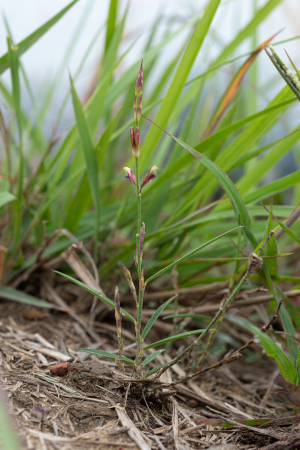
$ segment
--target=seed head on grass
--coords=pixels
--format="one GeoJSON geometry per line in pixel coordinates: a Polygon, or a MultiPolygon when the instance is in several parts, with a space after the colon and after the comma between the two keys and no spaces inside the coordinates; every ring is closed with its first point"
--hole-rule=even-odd
{"type": "Polygon", "coordinates": [[[130,180],[130,182],[134,184],[135,186],[136,184],[136,177],[132,169],[128,168],[129,167],[125,167],[122,169],[126,172],[125,177],[126,178],[130,180]]]}
{"type": "MultiPolygon", "coordinates": [[[[300,81],[298,76],[292,72],[292,71],[289,67],[280,57],[275,50],[273,46],[269,46],[272,53],[273,58],[274,58],[282,70],[289,79],[297,89],[300,93],[300,81]]],[[[294,64],[290,58],[288,54],[287,54],[290,60],[295,68],[294,64]]]]}
{"type": "Polygon", "coordinates": [[[140,96],[142,94],[143,82],[143,68],[142,63],[143,65],[143,59],[141,62],[141,65],[138,73],[135,90],[135,94],[138,96],[140,96]]]}
{"type": "Polygon", "coordinates": [[[153,166],[149,172],[146,175],[141,185],[141,187],[140,192],[144,186],[156,178],[157,174],[156,171],[158,170],[157,166],[153,166]]]}
{"type": "Polygon", "coordinates": [[[132,152],[134,157],[137,158],[139,157],[139,151],[140,139],[140,135],[138,130],[137,128],[135,132],[133,126],[130,130],[130,136],[132,148],[132,152]]]}
{"type": "Polygon", "coordinates": [[[134,104],[134,118],[136,122],[139,122],[141,117],[142,103],[142,94],[139,98],[138,103],[138,108],[137,105],[137,95],[135,95],[134,104]]]}

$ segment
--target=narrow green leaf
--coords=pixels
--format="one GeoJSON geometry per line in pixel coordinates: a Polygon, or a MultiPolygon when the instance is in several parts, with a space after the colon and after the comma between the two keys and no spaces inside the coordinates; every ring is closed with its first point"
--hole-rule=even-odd
{"type": "MultiPolygon", "coordinates": [[[[277,253],[277,244],[276,239],[274,233],[269,240],[268,240],[266,248],[267,254],[269,256],[275,256],[277,253]]],[[[277,262],[276,258],[271,258],[266,261],[266,265],[271,276],[276,276],[277,274],[277,262]]],[[[268,237],[270,233],[273,229],[272,210],[272,206],[271,204],[269,216],[266,227],[265,233],[264,240],[268,237]]]]}
{"type": "Polygon", "coordinates": [[[161,350],[156,351],[148,356],[142,363],[142,367],[144,367],[150,362],[163,352],[166,350],[163,349],[159,349],[161,350]]]}
{"type": "Polygon", "coordinates": [[[115,29],[116,21],[117,14],[118,0],[110,0],[110,4],[108,17],[107,22],[107,28],[105,44],[105,52],[107,52],[111,39],[115,29]]]}
{"type": "Polygon", "coordinates": [[[292,363],[279,346],[265,333],[261,331],[251,323],[247,323],[248,326],[252,332],[256,334],[260,338],[261,342],[270,358],[271,357],[276,360],[281,373],[287,381],[293,383],[296,381],[297,375],[296,371],[292,363]]]}
{"type": "Polygon", "coordinates": [[[5,406],[4,396],[3,396],[1,391],[0,400],[0,434],[1,450],[19,450],[20,448],[18,440],[16,431],[11,426],[10,419],[10,415],[8,411],[5,406]]]}
{"type": "Polygon", "coordinates": [[[273,10],[275,8],[280,4],[282,0],[269,0],[265,5],[258,10],[254,16],[247,25],[242,27],[241,31],[238,34],[229,45],[227,45],[221,54],[217,59],[214,64],[217,64],[223,61],[230,56],[237,47],[248,37],[252,35],[254,31],[258,26],[273,10]]]}
{"type": "Polygon", "coordinates": [[[258,200],[261,200],[267,197],[270,197],[290,187],[292,187],[296,184],[300,182],[300,170],[292,173],[286,176],[274,181],[243,196],[243,199],[245,204],[254,202],[258,200]]]}
{"type": "MultiPolygon", "coordinates": [[[[190,332],[187,332],[172,336],[170,336],[164,339],[151,344],[143,348],[143,351],[157,346],[166,344],[166,343],[170,342],[187,337],[201,333],[206,330],[202,329],[198,329],[200,330],[194,330],[190,332]]],[[[210,331],[217,331],[212,329],[210,331]]]]}
{"type": "Polygon", "coordinates": [[[188,317],[193,319],[200,320],[209,320],[213,319],[209,316],[198,314],[188,314],[183,313],[179,314],[173,314],[163,317],[163,320],[174,318],[178,318],[176,317],[183,318],[188,317]]]}
{"type": "Polygon", "coordinates": [[[242,227],[237,227],[224,233],[203,244],[175,261],[146,280],[146,284],[151,281],[158,276],[159,276],[168,271],[183,260],[189,257],[217,240],[233,231],[237,230],[238,229],[242,227]]]}
{"type": "Polygon", "coordinates": [[[4,286],[0,286],[0,297],[19,302],[35,306],[47,308],[52,308],[56,309],[55,305],[52,304],[38,299],[21,291],[8,287],[4,286]]]}
{"type": "Polygon", "coordinates": [[[166,366],[166,365],[170,363],[167,362],[165,363],[160,365],[155,367],[156,368],[151,369],[150,371],[146,373],[145,378],[146,378],[155,373],[161,368],[166,366]]]}
{"type": "MultiPolygon", "coordinates": [[[[78,0],[73,0],[69,5],[64,8],[56,15],[40,27],[26,38],[17,44],[18,50],[18,55],[19,57],[23,54],[39,39],[69,10],[78,0]]],[[[8,54],[7,53],[0,58],[0,75],[9,67],[8,54]]]]}
{"type": "MultiPolygon", "coordinates": [[[[88,353],[103,356],[112,359],[118,359],[118,354],[115,354],[107,352],[101,350],[85,348],[75,350],[78,352],[84,352],[88,353]]],[[[132,365],[135,365],[135,362],[132,360],[124,356],[123,355],[122,360],[123,362],[128,363],[132,365]]]]}
{"type": "Polygon", "coordinates": [[[282,222],[277,219],[277,217],[273,215],[273,216],[277,222],[280,226],[299,246],[300,244],[300,238],[289,228],[282,222]]]}
{"type": "MultiPolygon", "coordinates": [[[[58,274],[62,276],[81,287],[91,294],[96,296],[114,309],[115,309],[115,303],[111,300],[101,293],[89,287],[85,284],[77,280],[72,277],[62,273],[58,271],[53,271],[58,274]]],[[[130,320],[134,323],[136,323],[136,320],[128,313],[122,308],[121,307],[121,312],[130,320]]]]}
{"type": "Polygon", "coordinates": [[[144,341],[145,338],[155,322],[158,318],[161,312],[169,305],[171,301],[175,300],[177,297],[176,295],[168,300],[158,308],[155,312],[151,317],[144,328],[142,334],[142,340],[144,341]]]}
{"type": "Polygon", "coordinates": [[[16,197],[12,194],[9,192],[1,192],[0,195],[0,208],[6,204],[11,202],[12,201],[16,200],[16,197]]]}
{"type": "MultiPolygon", "coordinates": [[[[250,218],[248,214],[247,210],[239,193],[234,184],[225,172],[205,155],[197,151],[193,148],[179,139],[167,132],[165,129],[161,129],[167,134],[186,150],[203,164],[216,179],[227,195],[237,216],[238,223],[249,227],[250,223],[250,218]]],[[[158,127],[161,128],[161,127],[148,118],[144,116],[144,117],[158,127]]]]}
{"type": "Polygon", "coordinates": [[[74,87],[72,79],[70,75],[71,88],[74,110],[76,118],[77,125],[83,148],[89,182],[95,210],[94,237],[94,248],[96,252],[98,239],[99,221],[99,216],[100,212],[99,203],[97,163],[96,156],[86,119],[83,110],[81,103],[78,97],[74,87]]]}
{"type": "Polygon", "coordinates": [[[23,173],[23,164],[22,141],[22,130],[21,109],[20,90],[19,71],[18,46],[13,46],[11,38],[8,35],[7,39],[8,51],[9,58],[8,58],[11,71],[11,76],[14,107],[18,126],[18,131],[19,143],[18,147],[19,161],[18,185],[17,192],[17,197],[21,203],[22,197],[23,173]]]}
{"type": "MultiPolygon", "coordinates": [[[[202,46],[203,42],[206,37],[212,21],[220,3],[220,0],[210,0],[210,1],[202,18],[198,23],[179,65],[167,93],[155,118],[155,122],[159,123],[163,127],[166,125],[172,113],[184,87],[185,83],[197,56],[202,46]]],[[[144,168],[155,150],[162,133],[160,129],[150,129],[144,143],[141,158],[142,168],[144,168]]]]}

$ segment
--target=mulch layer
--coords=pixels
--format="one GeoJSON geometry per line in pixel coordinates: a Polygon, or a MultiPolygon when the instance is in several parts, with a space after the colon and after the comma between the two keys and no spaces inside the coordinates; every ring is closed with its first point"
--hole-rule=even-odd
{"type": "MultiPolygon", "coordinates": [[[[68,300],[79,294],[77,288],[65,282],[52,287],[46,281],[43,299],[51,300],[55,298],[63,305],[71,304],[78,314],[38,309],[5,300],[0,300],[0,373],[12,424],[18,432],[22,449],[52,450],[95,449],[174,449],[275,450],[300,448],[300,420],[289,406],[274,403],[269,395],[273,388],[273,380],[277,373],[276,365],[261,353],[260,359],[247,365],[243,359],[194,379],[151,397],[142,386],[128,381],[131,371],[126,368],[126,379],[116,370],[115,362],[99,356],[75,351],[79,348],[90,347],[117,353],[117,337],[113,314],[100,307],[94,317],[93,327],[88,323],[90,316],[79,308],[83,301],[82,293],[75,303],[68,300]],[[255,426],[240,423],[246,420],[268,418],[273,420],[263,425],[255,426]],[[222,420],[230,420],[232,425],[225,428],[221,424],[222,420]],[[41,411],[47,411],[41,421],[41,411]]],[[[162,383],[170,383],[187,375],[186,369],[193,354],[161,376],[162,383]]],[[[135,356],[135,336],[130,324],[123,322],[124,355],[131,358],[135,356]]],[[[170,360],[184,346],[195,340],[191,337],[173,345],[167,355],[161,355],[149,365],[149,369],[170,360]]],[[[149,342],[166,337],[174,325],[159,321],[149,335],[149,342]]],[[[252,336],[233,328],[225,319],[223,331],[227,330],[234,339],[246,342],[252,336]]],[[[204,364],[209,365],[217,361],[216,356],[209,355],[204,364]]],[[[92,297],[86,302],[91,305],[92,297]]]]}

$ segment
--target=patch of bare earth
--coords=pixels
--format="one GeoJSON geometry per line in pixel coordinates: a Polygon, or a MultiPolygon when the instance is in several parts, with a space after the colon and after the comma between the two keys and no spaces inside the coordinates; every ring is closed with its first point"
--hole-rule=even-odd
{"type": "MultiPolygon", "coordinates": [[[[269,397],[277,367],[263,356],[260,361],[247,365],[241,360],[166,391],[154,394],[150,392],[146,383],[129,382],[130,370],[126,369],[126,379],[116,372],[115,362],[94,355],[76,352],[80,347],[92,347],[111,352],[117,352],[117,338],[113,315],[100,305],[94,316],[93,328],[88,323],[90,316],[82,307],[82,293],[73,285],[64,282],[50,289],[48,284],[44,298],[49,300],[55,296],[76,310],[78,314],[68,314],[57,311],[36,310],[32,307],[2,300],[0,304],[0,365],[2,383],[15,428],[18,432],[22,449],[60,450],[116,449],[212,449],[237,450],[266,449],[270,450],[293,449],[300,440],[299,419],[292,416],[292,410],[273,402],[269,397]],[[274,421],[258,426],[248,426],[240,421],[270,417],[274,421]],[[220,425],[220,419],[231,420],[232,426],[225,428],[220,425]],[[36,408],[47,411],[41,428],[40,412],[36,408]],[[54,367],[61,363],[60,371],[54,367]]],[[[172,382],[187,375],[186,368],[197,355],[193,354],[160,377],[163,383],[172,382]]],[[[133,327],[123,320],[124,356],[135,358],[135,339],[133,327]]],[[[147,338],[149,342],[166,337],[174,325],[159,320],[147,338]]],[[[167,355],[161,355],[149,365],[149,370],[156,365],[166,362],[176,355],[180,347],[175,344],[167,355]]],[[[239,333],[225,321],[224,326],[233,338],[245,341],[250,338],[241,329],[239,333]]],[[[215,362],[214,356],[209,356],[205,365],[215,362]]],[[[187,345],[193,338],[188,338],[177,345],[187,345]]],[[[87,297],[86,304],[90,307],[92,298],[87,297]]]]}

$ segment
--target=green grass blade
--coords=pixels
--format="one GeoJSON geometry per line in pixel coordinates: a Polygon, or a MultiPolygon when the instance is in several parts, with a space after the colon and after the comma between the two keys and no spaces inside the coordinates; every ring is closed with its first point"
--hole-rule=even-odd
{"type": "Polygon", "coordinates": [[[12,194],[8,192],[1,192],[0,195],[0,208],[6,204],[11,202],[12,201],[16,200],[16,197],[12,194]]]}
{"type": "MultiPolygon", "coordinates": [[[[0,434],[1,450],[19,450],[20,448],[17,436],[17,432],[11,426],[9,413],[5,406],[5,398],[2,392],[0,392],[0,434]]],[[[0,388],[2,391],[2,386],[0,388]]]]}
{"type": "MultiPolygon", "coordinates": [[[[190,332],[187,332],[172,336],[170,336],[164,339],[151,344],[143,348],[143,351],[157,346],[166,344],[166,343],[175,341],[176,340],[191,336],[202,333],[202,332],[206,330],[203,329],[198,329],[200,330],[194,330],[190,332]]],[[[211,329],[210,331],[216,331],[212,329],[211,329]]]]}
{"type": "Polygon", "coordinates": [[[109,12],[107,22],[107,27],[105,43],[105,54],[107,51],[110,43],[115,29],[117,15],[118,1],[119,0],[111,0],[110,3],[109,12]]]}
{"type": "MultiPolygon", "coordinates": [[[[91,194],[89,187],[88,175],[89,174],[85,173],[79,185],[75,195],[73,199],[67,207],[66,221],[65,222],[64,227],[71,231],[75,231],[81,219],[83,214],[87,211],[92,201],[91,194]]],[[[116,114],[116,115],[109,123],[103,133],[98,142],[95,146],[95,150],[97,162],[97,172],[100,173],[101,168],[105,158],[116,122],[120,114],[116,114]]]]}
{"type": "MultiPolygon", "coordinates": [[[[239,193],[232,181],[224,171],[212,161],[203,154],[198,152],[193,148],[179,139],[167,132],[168,131],[162,130],[178,143],[186,150],[203,164],[216,179],[227,195],[237,216],[238,223],[249,227],[250,223],[250,218],[248,214],[247,210],[239,193]]],[[[157,125],[149,119],[147,119],[158,127],[160,126],[157,125]]]]}
{"type": "Polygon", "coordinates": [[[201,245],[195,249],[188,253],[183,256],[155,274],[146,280],[146,284],[151,281],[158,276],[159,276],[168,271],[183,260],[189,257],[217,240],[222,237],[242,227],[237,227],[235,228],[230,230],[224,233],[201,245]]]}
{"type": "Polygon", "coordinates": [[[254,201],[260,200],[267,197],[270,197],[275,194],[291,187],[300,182],[300,170],[299,170],[268,184],[254,191],[243,196],[244,204],[255,202],[254,201]]]}
{"type": "Polygon", "coordinates": [[[280,4],[282,0],[269,0],[262,8],[258,10],[251,21],[247,25],[242,27],[242,29],[229,45],[226,47],[217,59],[214,64],[218,64],[222,62],[229,57],[238,46],[247,38],[252,35],[254,31],[260,24],[263,20],[267,18],[270,13],[280,4]]]}
{"type": "Polygon", "coordinates": [[[149,371],[149,372],[146,373],[145,378],[146,378],[155,373],[161,368],[167,366],[165,365],[169,364],[168,362],[163,364],[162,364],[158,366],[157,366],[149,371]]]}
{"type": "Polygon", "coordinates": [[[211,318],[212,317],[203,315],[195,314],[188,314],[182,313],[180,314],[173,314],[163,317],[163,320],[174,318],[178,318],[176,317],[182,318],[186,318],[186,317],[198,320],[211,320],[211,318]]]}
{"type": "Polygon", "coordinates": [[[45,301],[43,301],[39,300],[34,297],[23,292],[15,289],[4,286],[0,286],[0,297],[19,302],[35,306],[47,308],[52,308],[56,309],[55,305],[52,304],[45,301]]]}
{"type": "Polygon", "coordinates": [[[158,308],[155,312],[151,317],[144,328],[142,334],[142,340],[144,341],[145,338],[155,322],[158,318],[160,314],[171,302],[177,298],[177,296],[174,296],[168,300],[158,308]]]}
{"type": "MultiPolygon", "coordinates": [[[[172,82],[158,112],[155,117],[155,122],[159,123],[163,128],[167,123],[173,111],[183,89],[188,76],[191,70],[195,60],[200,50],[210,27],[212,21],[220,3],[220,0],[211,0],[208,5],[202,19],[199,21],[178,67],[172,82]]],[[[146,137],[140,159],[141,159],[142,168],[144,168],[155,150],[163,131],[156,129],[151,128],[146,137]]]]}
{"type": "Polygon", "coordinates": [[[18,180],[17,197],[21,203],[22,197],[23,173],[23,164],[22,141],[22,131],[21,108],[20,90],[19,73],[19,62],[18,53],[19,51],[17,46],[13,46],[11,38],[8,35],[7,39],[9,60],[9,64],[11,71],[11,76],[13,92],[13,98],[14,106],[18,127],[19,147],[18,145],[19,161],[19,169],[18,180]]]}
{"type": "Polygon", "coordinates": [[[277,222],[284,231],[299,245],[300,245],[300,238],[289,228],[282,222],[273,215],[273,216],[277,222]]]}
{"type": "MultiPolygon", "coordinates": [[[[115,303],[107,297],[101,293],[89,287],[85,284],[77,280],[72,277],[62,273],[58,271],[53,271],[58,274],[62,276],[72,282],[76,284],[84,289],[88,292],[102,300],[105,303],[115,309],[115,303]]],[[[134,323],[136,323],[136,320],[128,313],[122,308],[121,307],[121,312],[130,320],[134,323]]]]}
{"type": "Polygon", "coordinates": [[[282,350],[268,335],[257,328],[253,324],[249,323],[247,325],[249,329],[259,337],[263,346],[270,357],[276,360],[281,373],[287,381],[292,382],[290,383],[295,383],[297,375],[296,371],[292,363],[282,350]]]}
{"type": "Polygon", "coordinates": [[[159,349],[161,350],[156,351],[148,356],[142,363],[142,367],[144,367],[150,362],[163,352],[166,350],[163,349],[159,349]]]}
{"type": "MultiPolygon", "coordinates": [[[[101,350],[85,348],[75,350],[78,352],[84,352],[88,353],[103,356],[112,359],[118,359],[118,354],[115,354],[107,352],[101,350]]],[[[124,356],[122,358],[122,362],[129,363],[127,364],[135,365],[135,362],[129,358],[128,358],[124,356]]]]}
{"type": "MultiPolygon", "coordinates": [[[[266,248],[267,254],[269,256],[275,256],[277,253],[277,244],[276,239],[274,233],[269,240],[268,240],[266,248]]],[[[278,271],[277,264],[277,260],[276,258],[272,258],[268,260],[266,260],[266,266],[268,270],[271,277],[276,276],[278,271]]],[[[264,238],[264,240],[268,237],[270,233],[273,229],[272,210],[272,204],[271,204],[269,216],[266,227],[264,238]]]]}
{"type": "Polygon", "coordinates": [[[98,182],[97,161],[95,152],[87,123],[80,100],[79,99],[75,90],[71,76],[70,77],[71,87],[73,102],[74,110],[76,118],[77,125],[83,148],[89,182],[95,210],[94,235],[94,251],[97,251],[98,234],[99,226],[99,220],[100,210],[98,188],[98,182]]]}
{"type": "MultiPolygon", "coordinates": [[[[23,54],[39,39],[57,22],[61,19],[60,18],[79,0],[73,0],[68,6],[63,9],[56,15],[23,40],[18,44],[17,43],[18,49],[18,55],[19,57],[23,54]]],[[[9,61],[8,52],[0,58],[0,75],[9,67],[9,61]]]]}

